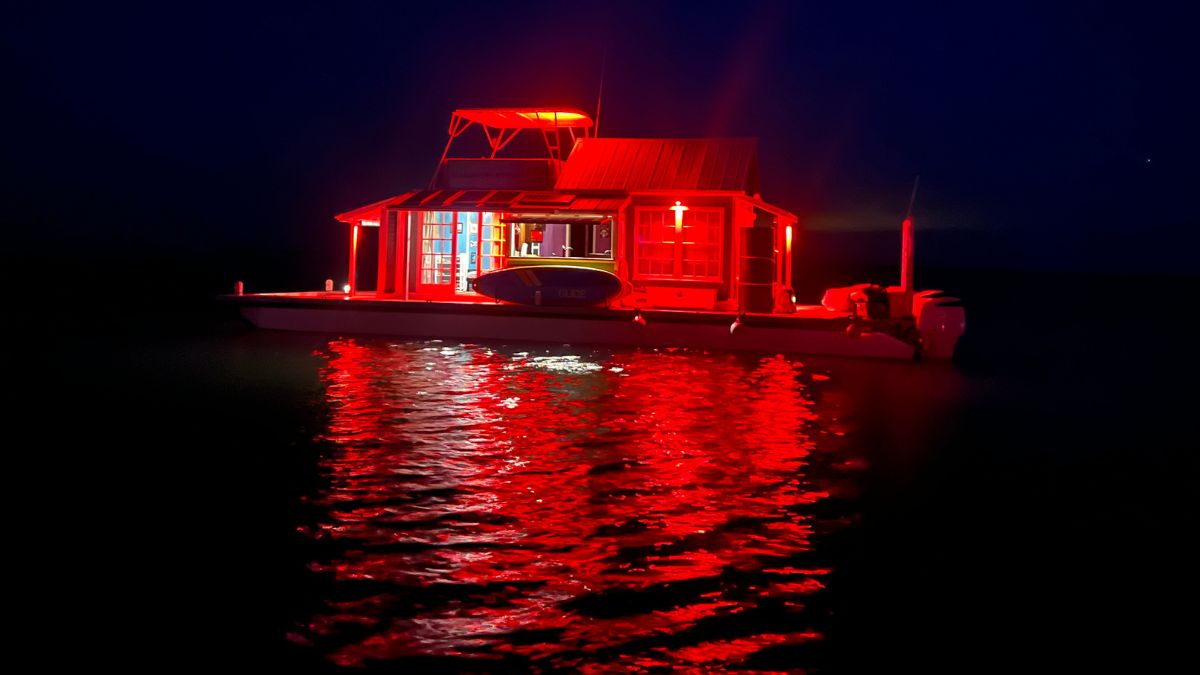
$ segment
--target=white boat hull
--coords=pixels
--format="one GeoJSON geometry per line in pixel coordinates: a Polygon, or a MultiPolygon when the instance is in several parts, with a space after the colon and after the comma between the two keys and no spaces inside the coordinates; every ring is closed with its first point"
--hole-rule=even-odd
{"type": "Polygon", "coordinates": [[[532,308],[482,304],[403,303],[403,308],[385,301],[329,300],[301,302],[269,296],[237,296],[241,316],[260,329],[412,337],[650,347],[683,347],[718,350],[816,354],[897,359],[913,359],[915,346],[883,332],[869,332],[856,337],[846,334],[844,316],[827,319],[790,319],[786,317],[751,315],[743,318],[736,330],[730,331],[735,316],[711,313],[698,316],[688,312],[643,311],[644,322],[633,321],[631,310],[536,311],[532,308]]]}

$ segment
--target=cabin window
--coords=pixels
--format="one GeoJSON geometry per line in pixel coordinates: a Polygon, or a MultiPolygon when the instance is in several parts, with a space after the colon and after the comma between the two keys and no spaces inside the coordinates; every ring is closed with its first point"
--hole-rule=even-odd
{"type": "Polygon", "coordinates": [[[676,230],[675,212],[667,208],[636,208],[635,213],[635,277],[645,279],[670,279],[704,281],[720,281],[722,273],[723,209],[694,207],[683,212],[681,232],[676,230]]]}
{"type": "Polygon", "coordinates": [[[450,285],[453,270],[455,231],[454,212],[425,212],[422,219],[420,236],[419,281],[420,285],[450,285]]]}
{"type": "Polygon", "coordinates": [[[505,256],[506,226],[500,222],[499,214],[485,211],[482,215],[480,246],[479,269],[480,274],[496,270],[503,266],[503,260],[505,256]]]}
{"type": "Polygon", "coordinates": [[[613,260],[613,244],[612,219],[599,222],[539,223],[512,223],[512,242],[511,257],[534,257],[613,260]]]}

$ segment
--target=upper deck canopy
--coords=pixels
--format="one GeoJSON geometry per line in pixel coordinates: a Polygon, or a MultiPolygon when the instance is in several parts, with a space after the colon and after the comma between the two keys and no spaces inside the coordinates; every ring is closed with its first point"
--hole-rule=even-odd
{"type": "Polygon", "coordinates": [[[562,108],[487,108],[483,109],[460,109],[455,111],[454,116],[495,129],[528,129],[589,128],[593,127],[593,121],[587,114],[576,109],[562,108]]]}
{"type": "Polygon", "coordinates": [[[571,145],[577,140],[576,129],[582,130],[583,137],[587,137],[593,125],[591,118],[585,113],[576,109],[562,108],[485,108],[481,109],[458,109],[452,114],[449,129],[449,138],[431,185],[436,183],[454,140],[476,123],[481,127],[491,149],[489,159],[494,159],[501,150],[523,131],[530,130],[540,131],[544,141],[548,158],[557,161],[562,161],[564,144],[560,134],[565,130],[571,145]]]}

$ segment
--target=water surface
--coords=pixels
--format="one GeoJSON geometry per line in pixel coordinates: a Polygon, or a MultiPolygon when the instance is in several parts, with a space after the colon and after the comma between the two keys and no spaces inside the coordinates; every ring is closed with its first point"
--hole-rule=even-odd
{"type": "Polygon", "coordinates": [[[12,511],[14,562],[41,575],[36,611],[17,616],[54,641],[43,660],[65,653],[161,670],[238,667],[431,672],[728,670],[846,672],[1168,671],[1192,648],[1187,609],[1195,587],[1195,462],[1193,336],[1174,322],[1140,331],[1096,317],[1182,317],[1195,283],[1005,275],[985,275],[956,294],[969,298],[969,327],[954,365],[551,346],[412,342],[257,331],[199,310],[164,311],[176,298],[120,312],[73,297],[53,305],[58,317],[24,324],[47,353],[13,351],[10,358],[34,372],[15,391],[35,409],[14,421],[9,481],[40,489],[12,511]]]}
{"type": "Polygon", "coordinates": [[[835,414],[815,400],[814,391],[826,377],[793,358],[676,351],[607,351],[564,347],[520,349],[436,341],[409,343],[334,339],[320,353],[324,402],[328,407],[319,488],[308,497],[311,520],[302,526],[324,594],[289,637],[337,664],[352,665],[393,660],[463,665],[465,659],[481,659],[475,668],[526,667],[638,671],[740,664],[767,669],[795,666],[824,639],[828,617],[820,602],[831,568],[819,540],[857,517],[847,495],[864,461],[845,452],[835,414]]]}

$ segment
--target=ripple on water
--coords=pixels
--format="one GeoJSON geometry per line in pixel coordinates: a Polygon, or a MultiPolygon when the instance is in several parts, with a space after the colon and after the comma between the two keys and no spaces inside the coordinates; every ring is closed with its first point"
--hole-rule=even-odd
{"type": "Polygon", "coordinates": [[[844,457],[829,460],[816,446],[821,421],[810,393],[814,375],[796,360],[687,352],[560,350],[527,352],[449,343],[395,344],[339,340],[329,343],[322,377],[329,421],[320,438],[329,447],[322,460],[323,488],[311,499],[314,522],[306,524],[319,599],[292,635],[335,663],[354,664],[397,659],[480,659],[545,668],[642,671],[671,667],[696,668],[733,663],[767,670],[788,663],[822,640],[824,618],[810,608],[830,571],[814,548],[814,532],[833,528],[849,515],[817,508],[846,477],[844,457]]]}

